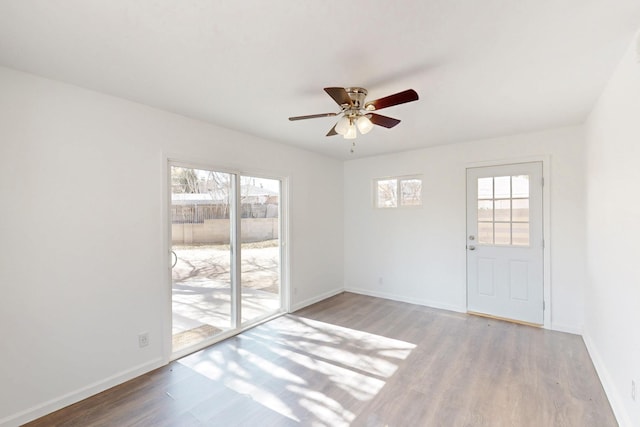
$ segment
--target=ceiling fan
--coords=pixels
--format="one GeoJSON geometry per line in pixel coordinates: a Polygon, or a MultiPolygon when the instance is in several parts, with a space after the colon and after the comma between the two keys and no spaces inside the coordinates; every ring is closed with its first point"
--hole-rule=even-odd
{"type": "Polygon", "coordinates": [[[412,89],[407,90],[365,103],[365,99],[368,93],[366,89],[358,87],[330,87],[323,90],[340,106],[341,111],[337,113],[328,113],[289,117],[289,121],[293,121],[323,117],[342,116],[326,136],[341,135],[346,139],[355,139],[357,135],[356,127],[363,134],[368,133],[375,124],[386,128],[391,128],[399,124],[400,120],[374,113],[375,111],[397,105],[418,100],[418,94],[412,89]]]}

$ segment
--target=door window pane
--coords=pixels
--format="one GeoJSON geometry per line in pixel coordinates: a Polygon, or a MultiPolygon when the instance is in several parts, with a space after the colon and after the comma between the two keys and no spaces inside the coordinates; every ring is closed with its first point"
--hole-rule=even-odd
{"type": "Polygon", "coordinates": [[[511,213],[510,200],[495,200],[495,221],[500,221],[502,222],[511,220],[511,213]]]}
{"type": "Polygon", "coordinates": [[[511,223],[494,223],[495,231],[495,245],[511,245],[511,223]]]}
{"type": "Polygon", "coordinates": [[[486,178],[478,178],[478,199],[493,199],[493,177],[486,178]]]}
{"type": "Polygon", "coordinates": [[[507,198],[511,198],[511,184],[510,186],[511,181],[510,176],[505,176],[501,177],[494,177],[494,183],[495,187],[494,198],[498,199],[507,198]]]}
{"type": "Polygon", "coordinates": [[[478,221],[493,221],[493,200],[478,200],[478,221]]]}
{"type": "Polygon", "coordinates": [[[519,246],[528,246],[530,243],[530,236],[529,223],[512,223],[513,235],[513,240],[512,244],[519,246]]]}
{"type": "Polygon", "coordinates": [[[478,242],[481,244],[493,244],[493,222],[479,222],[478,225],[478,242]]]}
{"type": "Polygon", "coordinates": [[[512,184],[513,188],[512,195],[513,198],[529,198],[529,175],[520,175],[518,176],[512,176],[512,184]]]}
{"type": "Polygon", "coordinates": [[[513,199],[512,202],[512,220],[515,222],[529,222],[529,199],[513,199]]]}

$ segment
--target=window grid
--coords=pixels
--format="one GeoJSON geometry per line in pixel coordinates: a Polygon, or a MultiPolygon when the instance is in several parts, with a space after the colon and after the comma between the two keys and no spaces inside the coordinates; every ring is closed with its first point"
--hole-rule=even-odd
{"type": "Polygon", "coordinates": [[[478,226],[478,243],[487,245],[504,246],[529,246],[530,239],[529,226],[529,177],[525,175],[494,177],[478,178],[477,218],[478,226]],[[514,191],[514,178],[518,179],[518,192],[514,191]],[[517,217],[514,219],[514,200],[518,208],[517,217]],[[526,180],[526,192],[523,185],[526,180]],[[504,186],[508,181],[508,187],[504,186]],[[490,214],[485,211],[490,210],[490,214]]]}
{"type": "Polygon", "coordinates": [[[405,207],[417,207],[422,205],[422,178],[419,176],[404,176],[402,177],[395,177],[379,178],[374,180],[374,207],[381,209],[405,207]]]}

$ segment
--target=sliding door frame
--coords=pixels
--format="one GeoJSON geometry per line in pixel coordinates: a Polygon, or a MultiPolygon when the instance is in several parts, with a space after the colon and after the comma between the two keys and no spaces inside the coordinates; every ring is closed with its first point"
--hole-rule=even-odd
{"type": "Polygon", "coordinates": [[[218,342],[279,316],[290,312],[291,299],[289,281],[289,178],[269,172],[252,169],[239,169],[204,163],[200,160],[192,161],[182,156],[163,155],[162,171],[164,178],[162,182],[162,246],[163,276],[162,296],[164,303],[162,327],[162,340],[163,360],[165,364],[218,342]],[[232,278],[232,299],[231,310],[232,328],[203,341],[198,345],[173,353],[172,348],[172,318],[173,314],[172,303],[172,234],[170,217],[171,205],[171,166],[173,166],[214,171],[233,175],[232,183],[233,201],[231,228],[231,268],[234,274],[232,278]],[[241,317],[241,260],[240,239],[242,215],[240,213],[240,181],[242,176],[278,180],[280,185],[278,221],[279,231],[279,248],[280,310],[274,314],[243,325],[241,317]]]}

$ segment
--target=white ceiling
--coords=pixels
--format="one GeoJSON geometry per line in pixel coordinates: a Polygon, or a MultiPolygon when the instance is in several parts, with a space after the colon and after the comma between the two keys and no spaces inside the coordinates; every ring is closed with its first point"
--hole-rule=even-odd
{"type": "Polygon", "coordinates": [[[580,123],[586,117],[640,24],[640,0],[434,0],[391,2],[374,1],[230,0],[1,0],[0,5],[0,64],[142,103],[342,159],[365,156],[580,123]],[[328,86],[361,86],[369,89],[369,101],[413,87],[421,100],[383,110],[382,114],[401,119],[403,123],[390,130],[379,127],[357,139],[356,155],[349,154],[350,143],[339,136],[324,137],[336,118],[289,122],[289,116],[339,111],[338,107],[322,89],[328,86]]]}

